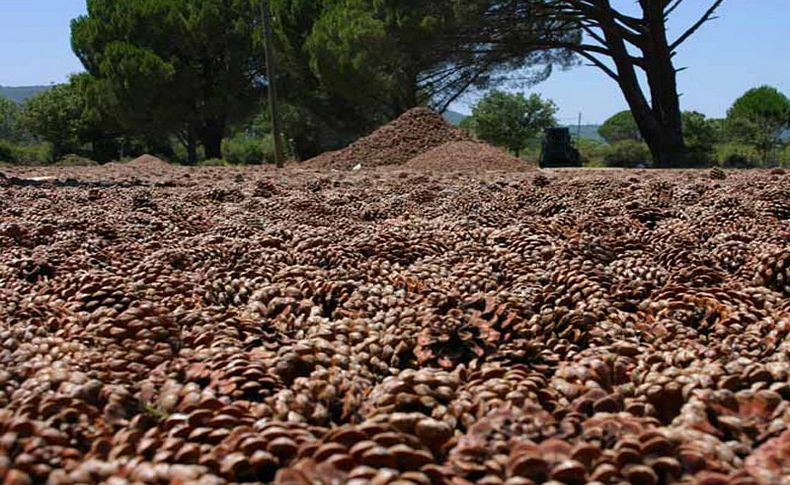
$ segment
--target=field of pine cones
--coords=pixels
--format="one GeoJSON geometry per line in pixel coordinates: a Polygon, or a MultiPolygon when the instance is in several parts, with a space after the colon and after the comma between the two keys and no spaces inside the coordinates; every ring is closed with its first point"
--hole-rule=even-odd
{"type": "Polygon", "coordinates": [[[351,172],[115,165],[94,168],[28,169],[0,174],[0,481],[5,484],[145,483],[412,484],[783,484],[790,480],[790,176],[781,171],[548,171],[527,173],[437,174],[395,169],[351,172]]]}

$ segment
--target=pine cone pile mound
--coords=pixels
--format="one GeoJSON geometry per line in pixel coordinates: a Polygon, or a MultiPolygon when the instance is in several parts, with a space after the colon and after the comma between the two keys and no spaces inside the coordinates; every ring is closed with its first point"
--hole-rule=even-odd
{"type": "MultiPolygon", "coordinates": [[[[790,179],[761,171],[670,171],[424,172],[401,166],[344,172],[259,167],[185,168],[161,162],[79,168],[9,168],[0,185],[0,482],[12,484],[42,483],[513,484],[790,484],[790,228],[787,209],[790,179]]],[[[462,138],[419,109],[388,130],[407,124],[436,130],[424,146],[407,147],[417,132],[380,133],[369,140],[403,155],[462,138]]]]}
{"type": "MultiPolygon", "coordinates": [[[[320,155],[306,162],[308,167],[325,169],[329,168],[348,170],[359,164],[366,168],[387,165],[401,165],[413,158],[445,143],[459,141],[470,141],[469,135],[447,123],[441,115],[427,108],[417,107],[406,112],[396,119],[341,150],[320,155]]],[[[505,153],[502,158],[508,158],[505,153]]]]}

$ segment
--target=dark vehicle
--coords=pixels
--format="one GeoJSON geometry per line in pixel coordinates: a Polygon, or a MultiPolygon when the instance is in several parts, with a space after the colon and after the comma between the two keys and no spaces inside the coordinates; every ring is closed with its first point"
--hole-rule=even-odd
{"type": "Polygon", "coordinates": [[[540,164],[540,168],[563,167],[582,167],[581,160],[579,151],[573,146],[569,128],[550,128],[546,129],[541,151],[540,164]]]}

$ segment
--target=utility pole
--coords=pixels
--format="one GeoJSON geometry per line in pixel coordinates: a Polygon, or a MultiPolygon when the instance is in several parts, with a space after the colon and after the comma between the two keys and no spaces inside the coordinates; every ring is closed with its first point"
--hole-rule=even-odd
{"type": "Polygon", "coordinates": [[[580,111],[578,119],[577,132],[577,139],[579,139],[580,138],[582,121],[582,114],[580,111]]]}
{"type": "Polygon", "coordinates": [[[284,156],[278,107],[277,102],[276,79],[276,67],[274,55],[272,22],[270,6],[269,0],[262,0],[262,14],[264,27],[265,45],[265,58],[268,86],[268,99],[270,110],[272,132],[274,144],[274,153],[276,165],[279,169],[284,166],[284,156]]]}

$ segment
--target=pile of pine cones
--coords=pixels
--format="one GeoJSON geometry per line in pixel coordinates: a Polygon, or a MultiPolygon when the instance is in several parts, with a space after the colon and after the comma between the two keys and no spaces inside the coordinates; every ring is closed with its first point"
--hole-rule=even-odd
{"type": "Polygon", "coordinates": [[[154,172],[114,164],[106,167],[10,170],[0,190],[0,477],[7,483],[219,483],[580,484],[777,484],[790,482],[790,254],[790,179],[778,172],[559,171],[549,174],[431,174],[395,169],[337,174],[292,169],[282,174],[266,168],[159,168],[154,172]]]}

